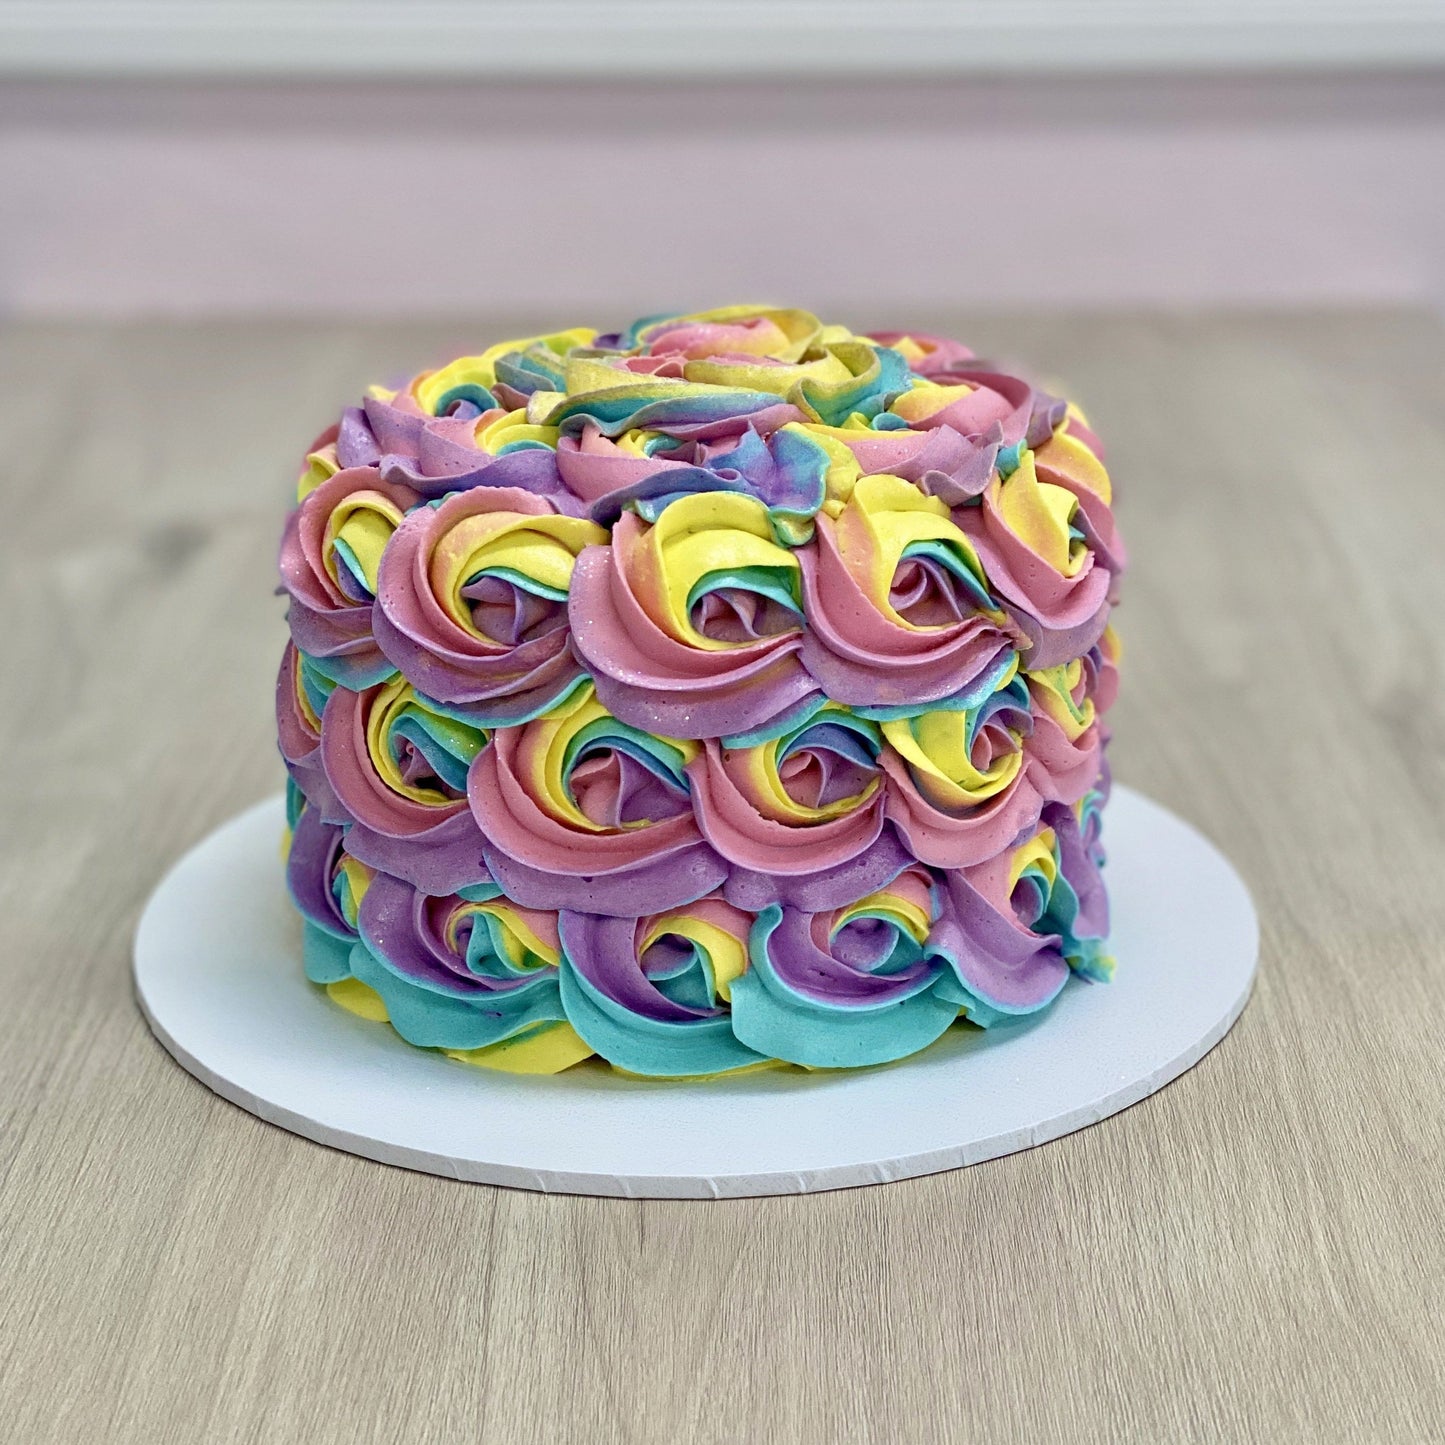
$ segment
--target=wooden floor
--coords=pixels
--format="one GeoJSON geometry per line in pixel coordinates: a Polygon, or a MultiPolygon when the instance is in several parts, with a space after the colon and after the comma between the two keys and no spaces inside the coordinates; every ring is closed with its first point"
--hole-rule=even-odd
{"type": "Polygon", "coordinates": [[[1445,1258],[1445,329],[1419,314],[1229,318],[990,319],[959,331],[1068,380],[1109,443],[1134,562],[1119,623],[1128,650],[1115,749],[1117,773],[1198,824],[1233,857],[1255,890],[1263,927],[1262,978],[1244,1019],[1198,1069],[1122,1115],[1038,1150],[937,1177],[812,1197],[695,1204],[556,1198],[442,1181],[331,1152],[253,1119],[183,1073],[147,1034],[129,990],[130,937],[148,890],[184,848],[280,783],[269,701],[284,626],[271,571],[284,500],[303,444],[365,383],[493,338],[497,326],[11,327],[0,346],[0,1436],[17,1442],[376,1441],[1419,1441],[1442,1438],[1445,1258]]]}

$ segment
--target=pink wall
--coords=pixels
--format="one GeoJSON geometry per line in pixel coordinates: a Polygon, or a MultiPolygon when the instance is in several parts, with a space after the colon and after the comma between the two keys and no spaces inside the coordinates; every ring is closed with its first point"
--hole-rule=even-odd
{"type": "Polygon", "coordinates": [[[658,87],[558,85],[142,85],[12,82],[0,86],[0,309],[11,313],[432,312],[448,309],[609,315],[750,296],[789,297],[825,310],[854,309],[863,295],[901,315],[937,305],[1439,303],[1445,298],[1445,78],[1432,74],[1394,77],[1076,80],[658,87]]]}

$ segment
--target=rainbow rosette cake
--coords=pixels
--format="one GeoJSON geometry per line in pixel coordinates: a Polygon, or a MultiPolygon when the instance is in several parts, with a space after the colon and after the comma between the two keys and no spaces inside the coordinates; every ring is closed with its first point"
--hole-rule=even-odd
{"type": "Polygon", "coordinates": [[[883,1064],[923,1050],[955,1024],[991,1028],[1045,1009],[1073,976],[1098,984],[1112,976],[1099,823],[1109,789],[1105,716],[1116,694],[1118,646],[1109,621],[1124,560],[1099,443],[1079,410],[951,341],[917,333],[858,336],[800,310],[735,307],[641,321],[622,333],[577,330],[507,342],[390,388],[374,387],[309,449],[280,551],[290,630],[277,684],[278,741],[289,775],[287,880],[302,921],[305,974],[347,1009],[390,1025],[408,1043],[511,1072],[554,1073],[593,1056],[628,1074],[685,1079],[786,1064],[822,1070],[883,1064]]]}

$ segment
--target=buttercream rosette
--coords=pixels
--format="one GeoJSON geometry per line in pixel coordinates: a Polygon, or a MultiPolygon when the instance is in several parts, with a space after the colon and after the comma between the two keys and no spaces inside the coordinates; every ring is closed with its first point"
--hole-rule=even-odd
{"type": "Polygon", "coordinates": [[[347,827],[346,850],[372,866],[439,893],[490,881],[480,836],[466,800],[467,771],[487,742],[486,732],[430,708],[405,679],[399,676],[358,693],[338,685],[329,698],[321,718],[320,755],[326,778],[338,806],[335,820],[347,827]]]}
{"type": "Polygon", "coordinates": [[[774,540],[764,504],[752,497],[728,492],[681,495],[650,524],[631,512],[618,518],[608,547],[589,548],[578,560],[568,607],[577,650],[594,671],[599,696],[617,716],[636,726],[699,739],[739,733],[773,722],[821,691],[799,659],[805,636],[800,559],[795,552],[774,540]]]}
{"type": "Polygon", "coordinates": [[[522,727],[498,730],[470,771],[468,796],[491,873],[510,896],[531,906],[583,908],[599,914],[633,914],[688,902],[713,890],[726,878],[726,865],[704,837],[692,805],[687,766],[698,745],[642,732],[610,715],[589,687],[544,717],[522,727]]]}
{"type": "Polygon", "coordinates": [[[283,586],[290,598],[289,618],[293,640],[306,654],[313,668],[335,682],[357,689],[379,682],[395,671],[374,640],[372,619],[380,562],[389,540],[418,496],[408,488],[383,482],[375,468],[357,467],[335,472],[306,495],[289,518],[282,541],[279,566],[283,586]]]}
{"type": "Polygon", "coordinates": [[[394,1027],[408,1042],[445,1051],[515,1068],[527,1055],[563,1067],[591,1053],[568,1024],[560,1001],[558,979],[561,959],[557,912],[526,909],[505,898],[495,886],[481,885],[438,897],[394,877],[376,873],[364,891],[355,922],[363,946],[354,957],[354,975],[378,994],[394,1027]]]}
{"type": "Polygon", "coordinates": [[[350,974],[351,953],[358,940],[357,909],[373,872],[343,850],[344,832],[339,825],[325,823],[316,808],[298,797],[289,826],[286,872],[289,894],[302,917],[304,966],[308,979],[323,985],[345,980],[350,974]]]}
{"type": "Polygon", "coordinates": [[[1110,621],[1125,560],[1098,438],[1080,410],[954,341],[918,332],[853,333],[795,308],[737,306],[647,318],[619,331],[566,330],[507,342],[367,393],[307,448],[279,564],[291,633],[275,688],[278,740],[288,774],[288,884],[303,921],[305,972],[345,1007],[390,1024],[407,1042],[492,1068],[552,1073],[594,1056],[629,1074],[676,1080],[765,1067],[850,1068],[906,1058],[956,1024],[994,1028],[1044,1008],[1070,977],[1109,978],[1101,826],[1109,785],[1106,714],[1117,691],[1119,646],[1110,621]]]}
{"type": "Polygon", "coordinates": [[[584,670],[572,647],[567,620],[567,598],[576,557],[584,547],[606,539],[603,529],[582,519],[558,514],[548,501],[520,488],[487,486],[453,493],[435,505],[415,508],[397,527],[378,568],[378,604],[372,624],[382,653],[434,700],[450,704],[469,720],[489,728],[527,721],[554,706],[584,681],[584,670]]]}

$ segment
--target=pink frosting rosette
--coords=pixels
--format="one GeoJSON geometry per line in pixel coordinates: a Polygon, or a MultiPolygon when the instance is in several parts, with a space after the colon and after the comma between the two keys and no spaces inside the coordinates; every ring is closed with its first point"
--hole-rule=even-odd
{"type": "Polygon", "coordinates": [[[1044,801],[1074,805],[1095,785],[1101,768],[1104,737],[1098,700],[1101,688],[1099,651],[1097,647],[1091,654],[1051,668],[1031,671],[1026,674],[1034,727],[1025,748],[1035,785],[1044,801]]]}
{"type": "Polygon", "coordinates": [[[599,699],[617,718],[636,727],[674,737],[697,738],[747,732],[786,716],[819,691],[798,659],[804,636],[798,555],[775,541],[766,506],[755,498],[727,491],[685,496],[665,507],[651,527],[629,512],[618,519],[608,547],[589,547],[578,556],[568,604],[575,647],[594,672],[599,699]]]}
{"type": "Polygon", "coordinates": [[[956,342],[922,333],[874,333],[871,339],[895,349],[908,360],[912,376],[910,386],[891,400],[885,416],[865,426],[856,417],[833,435],[852,451],[864,473],[888,472],[916,483],[951,506],[965,503],[985,489],[1001,457],[1007,461],[1011,449],[1044,443],[1067,416],[1066,404],[1013,374],[974,358],[970,351],[956,342]]]}
{"type": "Polygon", "coordinates": [[[631,727],[611,715],[588,686],[541,718],[520,727],[500,729],[477,759],[468,779],[468,796],[491,872],[510,898],[531,908],[567,908],[606,916],[632,916],[688,903],[720,886],[728,868],[700,832],[692,810],[686,767],[696,753],[696,744],[653,735],[631,727]]]}
{"type": "Polygon", "coordinates": [[[584,519],[559,515],[545,499],[516,488],[478,487],[413,511],[397,529],[381,560],[374,630],[382,651],[418,690],[430,698],[461,707],[468,718],[490,727],[524,721],[546,710],[580,683],[584,671],[569,645],[566,602],[576,557],[583,547],[607,540],[603,529],[584,519]]]}
{"type": "MultiPolygon", "coordinates": [[[[946,426],[913,428],[905,426],[883,430],[855,419],[835,428],[812,423],[803,430],[829,450],[834,458],[861,475],[888,474],[918,485],[928,492],[942,495],[945,502],[960,501],[977,494],[986,485],[1001,443],[995,438],[968,438],[946,426]]],[[[840,497],[846,490],[835,489],[840,497]]]]}
{"type": "Polygon", "coordinates": [[[945,426],[965,437],[992,437],[1005,447],[1044,442],[1065,419],[1066,403],[1043,392],[1024,379],[981,362],[959,361],[932,373],[895,401],[890,410],[913,427],[932,429],[945,426]]]}
{"type": "Polygon", "coordinates": [[[834,515],[820,515],[815,545],[800,550],[808,628],[801,651],[804,665],[830,699],[885,716],[895,710],[916,711],[944,700],[987,694],[1012,663],[1017,634],[993,600],[973,546],[951,519],[944,503],[897,477],[878,474],[860,477],[834,515]]]}
{"type": "Polygon", "coordinates": [[[990,582],[1029,641],[1028,665],[1039,670],[1084,654],[1098,641],[1108,620],[1116,577],[1126,562],[1109,507],[1112,493],[1106,470],[1082,440],[1062,430],[1036,451],[1023,450],[1009,475],[994,475],[977,506],[957,507],[953,518],[973,542],[990,582]]]}
{"type": "Polygon", "coordinates": [[[719,739],[708,739],[690,767],[695,812],[704,834],[723,857],[740,868],[764,874],[804,875],[827,874],[874,848],[884,828],[884,791],[877,757],[881,740],[876,725],[830,705],[774,738],[749,746],[731,747],[719,739]]]}
{"type": "Polygon", "coordinates": [[[466,800],[467,771],[486,742],[487,732],[435,711],[402,677],[356,692],[337,686],[326,703],[321,722],[321,758],[327,779],[349,825],[346,850],[371,866],[404,879],[430,894],[444,894],[490,881],[480,836],[466,800]]]}
{"type": "Polygon", "coordinates": [[[305,798],[328,820],[337,821],[345,816],[326,778],[320,755],[321,713],[333,684],[311,671],[308,678],[306,661],[289,640],[285,647],[276,683],[275,706],[278,746],[290,777],[305,798]]]}
{"type": "Polygon", "coordinates": [[[1094,674],[1082,658],[1043,672],[1011,674],[979,707],[961,711],[932,711],[882,724],[889,746],[880,761],[889,778],[888,814],[919,860],[939,868],[971,868],[1000,853],[1037,824],[1044,805],[1051,802],[1077,803],[1096,782],[1101,766],[1102,733],[1087,686],[1094,674]]]}
{"type": "Polygon", "coordinates": [[[294,641],[329,678],[352,689],[377,683],[395,670],[375,642],[372,621],[378,567],[389,539],[418,498],[409,488],[382,481],[373,468],[348,468],[334,473],[312,489],[289,517],[282,540],[279,563],[282,583],[290,599],[288,617],[294,641]]]}
{"type": "Polygon", "coordinates": [[[937,868],[957,868],[977,864],[1005,849],[1037,821],[1043,802],[1025,754],[1034,723],[1028,687],[1013,670],[978,706],[964,710],[935,710],[881,724],[888,746],[880,760],[888,779],[887,814],[918,859],[937,868]]]}
{"type": "Polygon", "coordinates": [[[1100,717],[1111,709],[1117,697],[1119,682],[1119,666],[1122,656],[1122,643],[1111,624],[1106,628],[1097,645],[1083,659],[1085,674],[1085,692],[1093,701],[1096,712],[1100,717]]]}
{"type": "Polygon", "coordinates": [[[607,436],[597,422],[588,420],[574,433],[559,437],[556,460],[560,476],[571,491],[588,504],[598,504],[615,495],[641,486],[661,473],[687,469],[688,461],[657,453],[659,448],[677,446],[675,439],[663,433],[635,429],[615,438],[607,436]]]}

